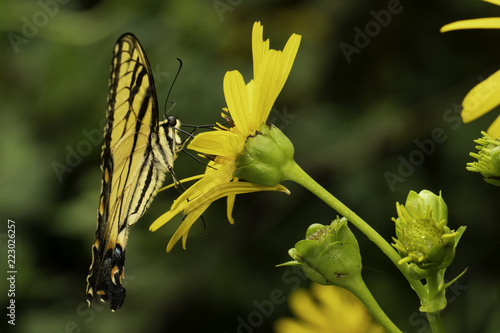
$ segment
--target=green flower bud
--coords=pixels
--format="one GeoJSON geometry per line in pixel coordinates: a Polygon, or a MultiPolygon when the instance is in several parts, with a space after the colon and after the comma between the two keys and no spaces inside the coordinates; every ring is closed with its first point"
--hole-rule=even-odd
{"type": "Polygon", "coordinates": [[[485,181],[496,186],[500,186],[500,139],[495,139],[487,134],[486,132],[480,132],[484,137],[474,141],[480,145],[475,148],[479,150],[479,153],[470,153],[470,155],[478,160],[477,162],[473,162],[467,163],[467,170],[473,172],[479,172],[483,176],[485,181]]]}
{"type": "Polygon", "coordinates": [[[284,180],[284,168],[289,162],[293,162],[294,148],[291,142],[278,128],[273,125],[268,125],[264,124],[257,135],[248,138],[244,150],[240,153],[235,162],[236,168],[234,176],[244,179],[253,183],[268,186],[275,186],[284,180]]]}
{"type": "Polygon", "coordinates": [[[362,263],[358,244],[356,239],[348,227],[346,218],[336,219],[329,225],[314,224],[309,227],[306,236],[307,238],[296,243],[295,248],[289,249],[289,254],[295,260],[279,265],[295,265],[300,266],[304,273],[314,282],[325,285],[338,285],[346,288],[352,284],[359,283],[361,276],[362,263]]]}
{"type": "Polygon", "coordinates": [[[464,227],[459,228],[458,231],[451,231],[447,226],[447,207],[441,195],[438,196],[429,191],[425,190],[418,194],[412,191],[409,194],[405,206],[401,205],[397,203],[398,218],[393,220],[396,225],[396,238],[392,238],[396,244],[392,244],[399,252],[402,257],[398,264],[409,263],[411,276],[416,279],[421,279],[426,277],[429,270],[442,269],[448,267],[454,259],[455,249],[459,239],[466,228],[464,227]]]}
{"type": "Polygon", "coordinates": [[[448,211],[447,206],[441,195],[441,191],[438,196],[432,192],[427,190],[422,190],[418,195],[415,191],[410,191],[407,198],[405,206],[407,207],[411,207],[415,212],[419,212],[420,207],[424,208],[422,214],[424,214],[430,211],[431,215],[436,221],[440,221],[444,220],[447,221],[448,217],[448,211]]]}

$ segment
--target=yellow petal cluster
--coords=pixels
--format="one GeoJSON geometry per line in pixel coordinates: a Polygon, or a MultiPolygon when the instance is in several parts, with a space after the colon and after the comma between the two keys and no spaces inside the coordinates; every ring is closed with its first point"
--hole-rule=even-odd
{"type": "MultiPolygon", "coordinates": [[[[464,123],[467,123],[480,117],[500,105],[500,69],[485,80],[474,87],[465,97],[462,104],[463,108],[461,116],[464,123]]],[[[455,30],[472,29],[500,29],[500,17],[492,17],[488,18],[483,18],[466,20],[454,22],[446,25],[441,28],[441,32],[446,32],[455,30]]],[[[490,126],[487,131],[489,135],[495,138],[500,138],[500,115],[490,126]]],[[[500,6],[500,0],[483,0],[495,5],[500,6]]]]}
{"type": "Polygon", "coordinates": [[[339,332],[362,333],[382,333],[386,331],[371,316],[363,304],[351,293],[345,289],[335,286],[325,286],[313,283],[310,290],[300,289],[296,290],[290,295],[289,300],[290,308],[297,318],[280,318],[275,322],[274,329],[275,333],[330,333],[339,332]]]}
{"type": "Polygon", "coordinates": [[[169,211],[162,215],[150,226],[150,230],[154,231],[182,212],[184,216],[183,222],[171,239],[167,247],[167,252],[171,250],[177,241],[182,237],[183,248],[185,248],[188,233],[192,225],[210,205],[214,201],[227,196],[227,218],[233,224],[232,211],[236,195],[246,193],[261,191],[278,191],[290,193],[283,185],[267,186],[241,181],[232,175],[236,169],[235,160],[243,150],[247,138],[255,135],[267,119],[274,103],[286,82],[296,56],[301,39],[301,35],[293,34],[289,39],[282,51],[270,49],[268,40],[263,41],[263,28],[259,21],[253,25],[252,38],[252,43],[254,78],[246,84],[241,74],[235,70],[227,72],[223,81],[223,88],[227,106],[224,110],[223,117],[230,120],[233,124],[228,128],[219,124],[214,131],[197,134],[187,148],[197,151],[203,155],[209,155],[214,157],[199,180],[189,188],[174,202],[169,211]]]}

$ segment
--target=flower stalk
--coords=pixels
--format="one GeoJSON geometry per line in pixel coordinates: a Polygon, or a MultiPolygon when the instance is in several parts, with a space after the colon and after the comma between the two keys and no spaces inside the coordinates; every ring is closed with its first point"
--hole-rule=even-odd
{"type": "Polygon", "coordinates": [[[402,332],[389,318],[381,308],[364,282],[360,277],[358,282],[357,280],[356,287],[351,289],[346,288],[351,292],[362,302],[374,317],[388,332],[393,333],[402,332]]]}
{"type": "Polygon", "coordinates": [[[409,269],[407,265],[397,265],[401,257],[391,245],[378,233],[368,224],[350,209],[320,185],[305,172],[300,167],[294,160],[288,162],[284,168],[285,180],[291,180],[304,187],[336,211],[343,216],[367,237],[392,261],[405,277],[420,299],[425,298],[426,291],[421,282],[411,277],[409,269]]]}
{"type": "Polygon", "coordinates": [[[448,211],[447,206],[441,194],[437,195],[428,190],[424,190],[419,193],[410,190],[405,205],[396,204],[398,217],[393,219],[396,225],[396,237],[393,245],[398,251],[401,257],[399,264],[409,268],[411,276],[415,279],[426,279],[424,287],[426,292],[420,299],[421,303],[420,311],[426,313],[432,332],[445,332],[439,312],[446,307],[447,303],[445,295],[446,288],[457,280],[465,271],[449,283],[445,284],[444,277],[446,269],[452,262],[455,256],[455,249],[466,227],[461,227],[456,231],[451,230],[447,225],[448,221],[448,211]]]}
{"type": "Polygon", "coordinates": [[[289,253],[293,260],[278,266],[285,266],[295,265],[300,267],[305,274],[313,281],[319,284],[339,286],[349,291],[359,299],[378,322],[389,332],[401,332],[397,327],[388,317],[376,301],[363,280],[361,272],[362,268],[362,262],[359,247],[356,238],[347,226],[348,222],[346,217],[336,219],[329,225],[314,224],[309,227],[306,233],[306,239],[297,242],[294,248],[290,249],[289,253]]]}

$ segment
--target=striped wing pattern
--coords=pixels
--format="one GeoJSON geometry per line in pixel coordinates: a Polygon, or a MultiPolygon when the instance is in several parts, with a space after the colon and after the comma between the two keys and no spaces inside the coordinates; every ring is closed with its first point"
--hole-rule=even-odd
{"type": "Polygon", "coordinates": [[[121,36],[115,45],[111,69],[110,88],[108,97],[107,122],[104,134],[104,142],[101,168],[103,173],[102,186],[98,214],[98,224],[92,251],[92,261],[87,278],[87,301],[89,305],[94,297],[104,302],[110,302],[111,311],[121,308],[126,292],[121,280],[124,270],[125,250],[129,229],[144,213],[165,178],[165,173],[171,169],[178,151],[182,148],[182,144],[174,129],[181,124],[174,116],[159,124],[157,100],[153,77],[148,60],[140,44],[134,35],[128,33],[121,36]]]}

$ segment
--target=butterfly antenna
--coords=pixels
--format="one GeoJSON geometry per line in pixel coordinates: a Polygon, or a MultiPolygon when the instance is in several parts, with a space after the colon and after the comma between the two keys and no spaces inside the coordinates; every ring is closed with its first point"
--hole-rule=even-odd
{"type": "Polygon", "coordinates": [[[216,168],[202,161],[197,157],[189,152],[185,150],[183,150],[181,151],[187,155],[192,158],[199,163],[207,167],[209,167],[215,170],[217,170],[216,168]]]}
{"type": "Polygon", "coordinates": [[[164,112],[164,117],[166,120],[168,112],[170,112],[173,107],[175,107],[175,102],[170,102],[174,105],[168,110],[167,109],[167,104],[174,85],[179,74],[183,64],[181,59],[180,58],[176,58],[179,62],[179,67],[175,76],[168,92],[167,97],[165,101],[164,112]]]}
{"type": "Polygon", "coordinates": [[[189,132],[177,127],[174,128],[175,130],[187,136],[182,140],[181,144],[182,146],[190,139],[194,138],[194,133],[200,128],[207,128],[214,129],[216,125],[208,124],[210,125],[199,125],[201,126],[195,125],[189,125],[181,124],[181,126],[189,127],[194,129],[190,132],[189,132]]]}
{"type": "Polygon", "coordinates": [[[169,167],[169,171],[172,176],[174,183],[174,187],[177,188],[178,188],[179,183],[183,188],[184,191],[185,189],[182,184],[179,180],[174,171],[173,168],[169,167]]]}
{"type": "Polygon", "coordinates": [[[216,124],[199,125],[186,124],[182,123],[181,126],[186,127],[198,129],[199,128],[208,128],[212,129],[216,127],[218,125],[216,124]]]}
{"type": "Polygon", "coordinates": [[[186,131],[179,128],[175,128],[175,130],[186,135],[187,137],[182,141],[184,142],[186,140],[190,138],[194,138],[194,133],[197,128],[191,132],[186,131]]]}

